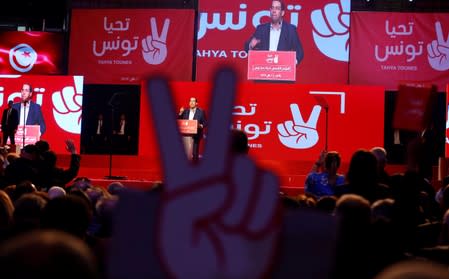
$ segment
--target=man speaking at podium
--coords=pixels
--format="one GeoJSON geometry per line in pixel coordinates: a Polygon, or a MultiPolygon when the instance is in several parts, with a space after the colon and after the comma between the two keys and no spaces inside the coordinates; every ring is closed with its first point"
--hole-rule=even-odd
{"type": "Polygon", "coordinates": [[[40,125],[40,135],[44,134],[46,127],[44,119],[42,113],[40,105],[35,103],[31,100],[33,92],[30,84],[25,83],[22,87],[21,92],[21,102],[13,104],[13,108],[19,112],[19,126],[28,125],[40,125]]]}
{"type": "Polygon", "coordinates": [[[196,134],[188,135],[183,134],[183,142],[186,149],[186,153],[187,153],[190,161],[190,158],[193,162],[197,162],[199,159],[199,148],[201,140],[203,136],[203,130],[206,125],[206,117],[204,111],[198,107],[198,103],[196,97],[191,97],[189,101],[189,108],[184,110],[184,107],[181,107],[178,115],[178,119],[194,120],[198,120],[198,129],[196,134]]]}
{"type": "Polygon", "coordinates": [[[283,17],[285,13],[285,4],[283,1],[273,0],[270,11],[271,22],[258,25],[253,35],[245,44],[245,51],[253,50],[278,51],[296,51],[296,66],[300,63],[304,55],[302,46],[295,26],[283,20],[283,17]]]}

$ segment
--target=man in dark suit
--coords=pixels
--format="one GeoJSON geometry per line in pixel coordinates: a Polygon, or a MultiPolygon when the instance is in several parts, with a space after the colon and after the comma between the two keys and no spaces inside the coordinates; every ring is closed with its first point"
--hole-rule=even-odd
{"type": "Polygon", "coordinates": [[[259,25],[254,33],[251,37],[245,44],[245,51],[254,50],[286,51],[296,51],[296,64],[298,65],[303,58],[304,54],[302,46],[295,26],[283,20],[283,17],[285,13],[285,3],[282,1],[274,0],[270,9],[271,22],[259,25]]]}
{"type": "Polygon", "coordinates": [[[26,83],[22,85],[21,94],[22,99],[20,103],[13,104],[13,108],[19,112],[19,125],[40,125],[40,134],[43,135],[46,129],[45,122],[42,113],[40,105],[35,103],[31,101],[33,93],[32,86],[26,83]]]}
{"type": "Polygon", "coordinates": [[[15,141],[14,137],[17,130],[18,125],[19,121],[18,115],[18,111],[11,106],[13,106],[13,102],[11,99],[8,103],[8,108],[3,111],[2,119],[1,123],[1,127],[3,134],[3,145],[6,145],[8,138],[10,138],[10,143],[15,146],[15,141]]]}
{"type": "Polygon", "coordinates": [[[191,97],[189,103],[189,108],[185,110],[182,106],[178,115],[178,119],[182,119],[197,120],[198,122],[198,129],[197,134],[191,135],[183,135],[183,141],[186,148],[186,151],[189,157],[195,162],[197,162],[199,158],[199,149],[201,140],[203,136],[203,130],[206,126],[207,121],[206,120],[206,116],[204,111],[198,107],[198,103],[196,97],[191,97]]]}

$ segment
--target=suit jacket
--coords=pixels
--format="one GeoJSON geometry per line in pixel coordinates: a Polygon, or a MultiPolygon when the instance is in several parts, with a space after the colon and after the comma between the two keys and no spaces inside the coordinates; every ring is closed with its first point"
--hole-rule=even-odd
{"type": "Polygon", "coordinates": [[[1,124],[2,126],[2,131],[6,132],[10,131],[9,132],[16,130],[18,126],[19,120],[19,115],[17,110],[13,108],[11,110],[9,117],[7,117],[8,109],[8,108],[3,111],[3,112],[1,124]]]}
{"type": "MultiPolygon", "coordinates": [[[[277,49],[279,51],[296,51],[297,66],[303,58],[304,54],[301,42],[300,42],[296,27],[283,19],[281,27],[281,32],[277,49]]],[[[270,34],[271,22],[269,23],[261,24],[257,26],[256,30],[249,40],[245,44],[245,51],[249,51],[249,43],[253,37],[261,41],[252,49],[255,50],[269,50],[270,34]]]]}
{"type": "MultiPolygon", "coordinates": [[[[198,125],[199,124],[203,125],[203,128],[198,127],[198,133],[192,137],[196,138],[195,139],[199,140],[202,138],[204,126],[205,128],[207,124],[205,113],[202,109],[198,108],[196,108],[193,119],[198,121],[198,125]]],[[[178,119],[189,119],[190,107],[189,109],[185,109],[181,115],[178,115],[178,119]]]]}
{"type": "MultiPolygon", "coordinates": [[[[29,103],[29,110],[26,125],[40,125],[40,129],[41,135],[46,131],[46,127],[44,119],[42,113],[40,105],[37,104],[31,101],[29,103]]],[[[21,111],[21,103],[17,103],[13,104],[13,108],[14,108],[18,111],[19,115],[19,121],[20,119],[20,114],[24,112],[21,111]]]]}

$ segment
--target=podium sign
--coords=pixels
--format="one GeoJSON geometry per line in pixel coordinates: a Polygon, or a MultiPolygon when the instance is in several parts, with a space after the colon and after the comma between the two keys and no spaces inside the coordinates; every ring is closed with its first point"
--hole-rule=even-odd
{"type": "Polygon", "coordinates": [[[249,51],[248,56],[248,69],[247,76],[248,80],[257,80],[292,81],[296,80],[296,51],[249,51]]]}
{"type": "Polygon", "coordinates": [[[198,121],[196,120],[190,120],[180,119],[182,120],[178,120],[178,124],[179,130],[181,134],[197,134],[198,126],[198,121]]]}
{"type": "Polygon", "coordinates": [[[25,125],[25,130],[23,125],[19,125],[17,129],[17,131],[15,135],[15,141],[16,145],[18,145],[22,146],[24,141],[25,145],[32,144],[36,143],[40,138],[40,126],[38,125],[25,125]],[[25,141],[24,140],[25,137],[25,141]]]}

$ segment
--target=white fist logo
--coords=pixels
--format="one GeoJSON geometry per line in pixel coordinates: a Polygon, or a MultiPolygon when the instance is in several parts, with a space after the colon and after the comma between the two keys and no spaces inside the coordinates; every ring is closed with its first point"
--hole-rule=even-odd
{"type": "Polygon", "coordinates": [[[83,87],[83,76],[75,76],[74,79],[75,88],[72,86],[67,86],[62,89],[62,91],[58,91],[54,92],[52,96],[53,108],[53,115],[55,120],[59,127],[65,131],[76,134],[81,134],[81,117],[82,109],[83,87]]]}
{"type": "Polygon", "coordinates": [[[14,69],[22,73],[30,71],[33,67],[37,59],[37,54],[35,50],[30,46],[27,44],[19,44],[10,50],[9,54],[9,58],[10,64],[14,69]]]}
{"type": "Polygon", "coordinates": [[[295,149],[304,149],[312,147],[318,142],[319,136],[316,128],[318,119],[321,111],[321,106],[317,105],[314,106],[311,114],[307,122],[304,122],[301,113],[297,104],[291,104],[290,107],[293,119],[277,125],[278,132],[279,132],[278,136],[282,144],[290,148],[295,149]]]}
{"type": "Polygon", "coordinates": [[[433,41],[427,45],[428,55],[428,60],[431,67],[436,70],[441,71],[445,71],[449,69],[449,33],[446,40],[443,34],[442,27],[440,22],[435,22],[435,28],[437,39],[433,41]]]}
{"type": "Polygon", "coordinates": [[[330,3],[325,6],[324,9],[311,11],[311,19],[313,27],[313,35],[316,46],[323,54],[332,59],[345,62],[348,62],[349,58],[349,37],[350,15],[350,0],[340,0],[340,4],[334,3],[330,3]]]}
{"type": "Polygon", "coordinates": [[[150,20],[151,26],[151,31],[152,35],[148,35],[146,38],[142,39],[142,55],[145,61],[149,64],[153,65],[157,65],[163,63],[167,56],[167,47],[166,42],[168,30],[170,23],[170,19],[165,19],[161,34],[158,33],[158,29],[157,27],[156,20],[153,16],[150,20]]]}

